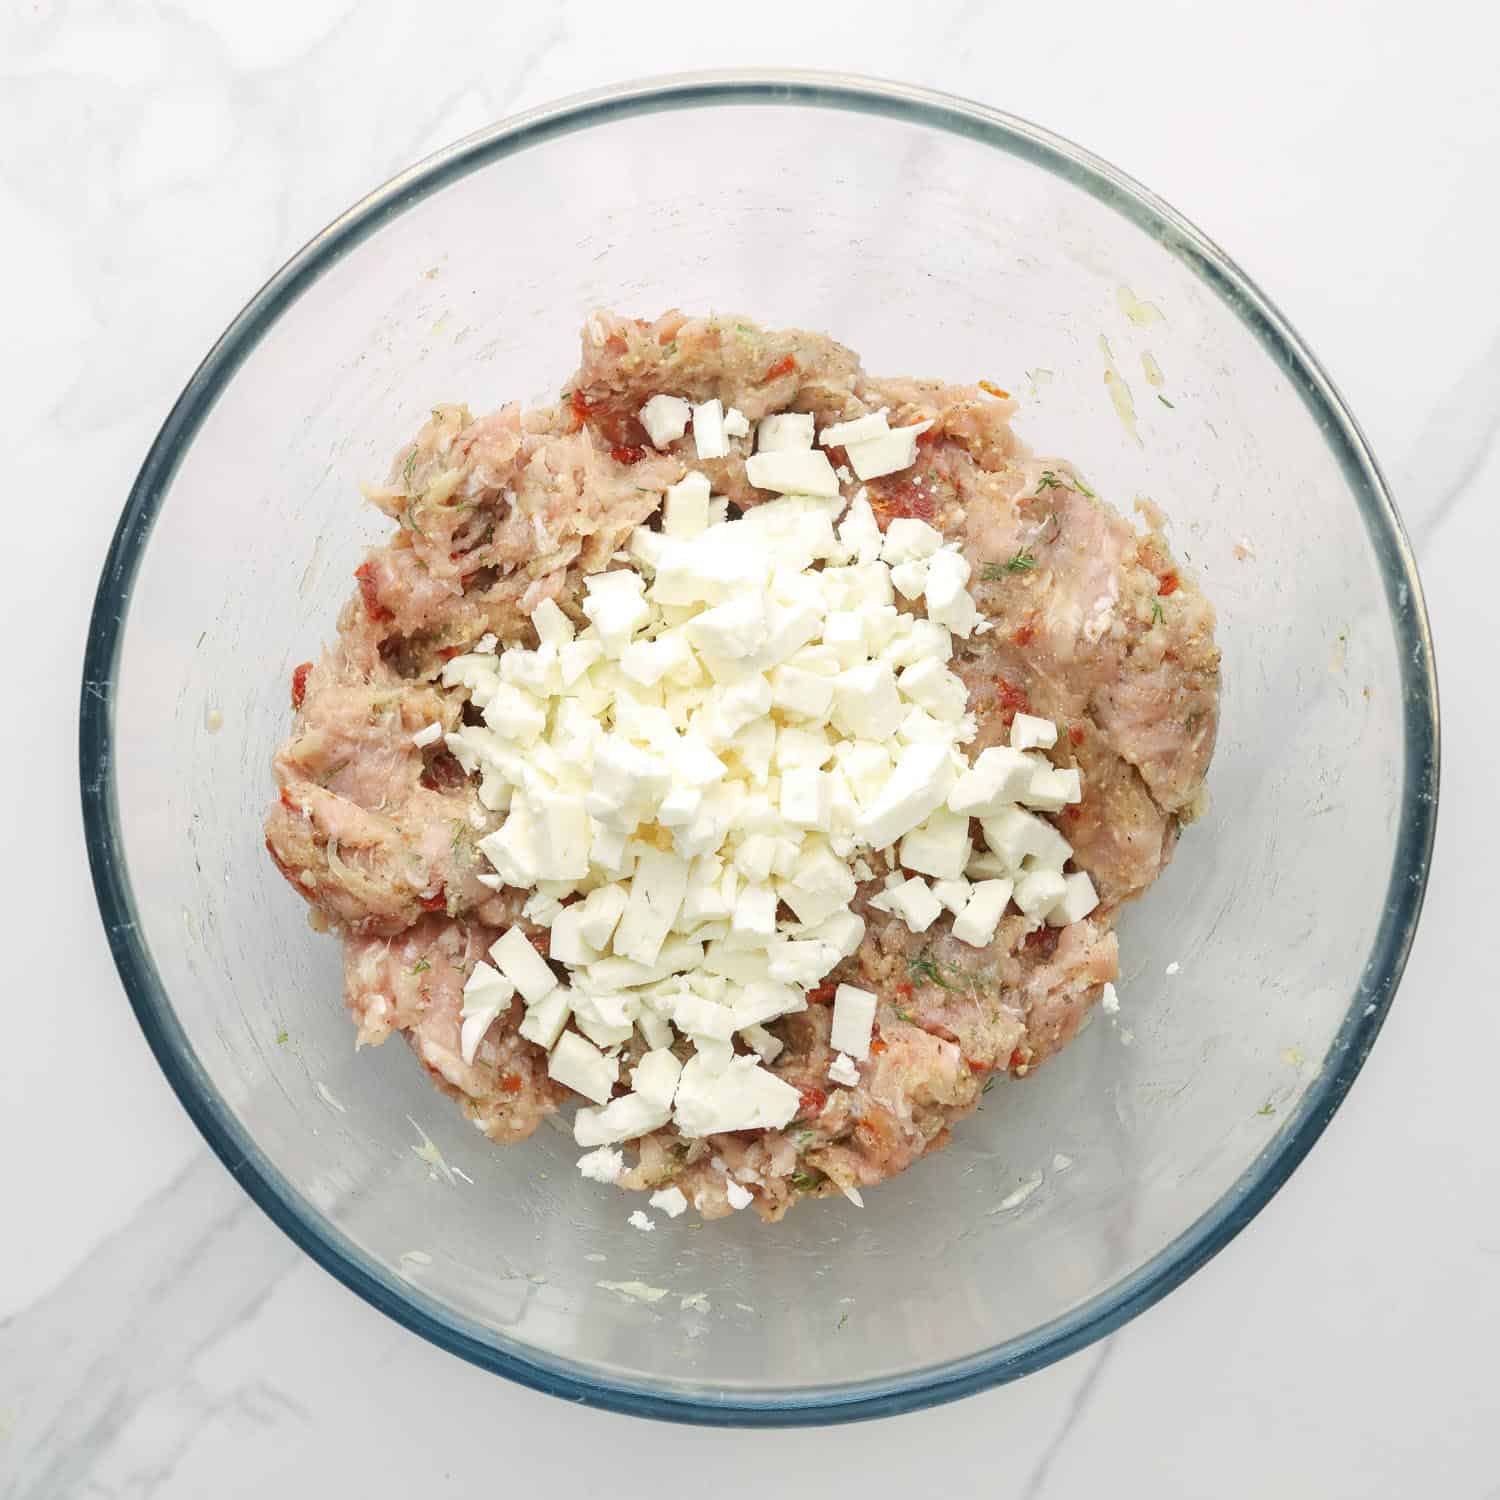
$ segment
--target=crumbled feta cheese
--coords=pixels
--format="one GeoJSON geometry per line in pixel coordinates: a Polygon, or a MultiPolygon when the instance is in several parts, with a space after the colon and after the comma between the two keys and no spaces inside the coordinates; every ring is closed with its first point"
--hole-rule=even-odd
{"type": "Polygon", "coordinates": [[[885,436],[889,431],[885,407],[876,412],[825,427],[819,436],[819,444],[826,447],[846,446],[851,443],[868,441],[885,436]]]}
{"type": "Polygon", "coordinates": [[[750,427],[747,417],[737,408],[731,407],[725,412],[724,421],[724,432],[727,437],[743,438],[749,435],[750,427]]]}
{"type": "Polygon", "coordinates": [[[639,419],[653,445],[663,450],[684,436],[691,413],[689,403],[680,398],[664,394],[658,394],[651,397],[640,410],[639,419]]]}
{"type": "Polygon", "coordinates": [[[558,982],[555,974],[518,927],[511,927],[490,948],[490,955],[498,969],[530,1005],[539,1001],[557,987],[558,982]]]}
{"type": "Polygon", "coordinates": [[[857,1066],[849,1056],[840,1050],[828,1070],[828,1078],[835,1083],[847,1086],[856,1086],[861,1079],[857,1066]]]}
{"type": "Polygon", "coordinates": [[[1101,1007],[1106,1014],[1118,1014],[1120,1007],[1117,990],[1114,984],[1110,982],[1105,982],[1102,992],[1101,1007]]]}
{"type": "Polygon", "coordinates": [[[836,988],[829,1045],[837,1051],[844,1052],[854,1059],[863,1060],[868,1056],[877,998],[873,993],[847,984],[841,984],[836,988]]]}
{"type": "Polygon", "coordinates": [[[925,881],[916,876],[893,885],[879,896],[872,899],[870,904],[876,908],[890,912],[899,917],[910,930],[917,933],[925,932],[941,914],[942,906],[925,881]]]}
{"type": "Polygon", "coordinates": [[[951,753],[941,745],[913,744],[902,750],[892,773],[877,797],[861,816],[858,832],[868,845],[883,848],[922,822],[944,803],[953,783],[955,773],[951,753]]]}
{"type": "Polygon", "coordinates": [[[784,1049],[784,1043],[762,1025],[753,1025],[744,1028],[741,1034],[765,1064],[773,1063],[784,1049]]]}
{"type": "Polygon", "coordinates": [[[722,1068],[716,1066],[717,1059],[701,1050],[684,1067],[676,1098],[674,1117],[679,1130],[688,1138],[736,1130],[764,1128],[778,1129],[790,1122],[800,1106],[799,1090],[764,1069],[756,1057],[732,1056],[722,1068]]]}
{"type": "Polygon", "coordinates": [[[1180,970],[1180,964],[1175,961],[1168,963],[1165,971],[1168,976],[1175,976],[1180,970]]]}
{"type": "Polygon", "coordinates": [[[891,430],[883,436],[845,445],[849,462],[857,476],[863,481],[899,472],[911,466],[915,461],[918,436],[932,426],[931,421],[891,430]]]}
{"type": "Polygon", "coordinates": [[[1010,732],[1010,746],[1019,751],[1053,748],[1057,739],[1057,728],[1054,722],[1032,715],[1018,712],[1013,719],[1010,732]]]}
{"type": "Polygon", "coordinates": [[[946,881],[956,880],[963,875],[972,849],[969,837],[969,818],[939,807],[919,826],[902,836],[899,847],[900,864],[905,868],[946,881]]]}
{"type": "Polygon", "coordinates": [[[551,1049],[558,1041],[571,1015],[572,992],[568,989],[555,988],[540,1001],[530,1006],[517,1031],[522,1037],[546,1049],[551,1049]]]}
{"type": "Polygon", "coordinates": [[[833,497],[839,494],[839,483],[825,454],[817,450],[784,449],[758,453],[745,460],[746,479],[754,487],[784,493],[833,497]]]}
{"type": "MultiPolygon", "coordinates": [[[[571,1089],[600,1104],[606,1103],[618,1078],[618,1060],[606,1056],[583,1036],[574,1032],[565,1032],[559,1038],[550,1055],[548,1066],[549,1076],[571,1089]]],[[[579,1144],[599,1144],[580,1140],[579,1144]]]]}
{"type": "Polygon", "coordinates": [[[982,751],[969,769],[959,776],[947,800],[949,809],[964,816],[986,818],[995,816],[1014,803],[1029,789],[1035,769],[1030,760],[1016,750],[1003,747],[989,747],[982,751]]]}
{"type": "Polygon", "coordinates": [[[1090,877],[1085,871],[1064,875],[1065,893],[1047,912],[1047,923],[1057,928],[1081,920],[1098,906],[1098,897],[1090,877]]]}
{"type": "Polygon", "coordinates": [[[757,425],[757,450],[762,453],[807,450],[813,447],[814,418],[811,414],[789,413],[766,415],[757,425]]]}
{"type": "Polygon", "coordinates": [[[423,748],[433,744],[444,735],[444,731],[441,722],[433,721],[414,733],[411,737],[411,742],[414,747],[423,748]]]}
{"type": "MultiPolygon", "coordinates": [[[[574,1117],[573,1127],[575,1143],[581,1146],[608,1145],[639,1138],[665,1126],[671,1117],[670,1107],[659,1105],[635,1092],[611,1100],[600,1109],[581,1107],[574,1117]]],[[[565,1044],[574,1033],[567,1033],[561,1041],[565,1044]]],[[[617,1066],[617,1060],[611,1058],[606,1060],[617,1066]]]]}
{"type": "Polygon", "coordinates": [[[995,932],[1013,893],[1013,882],[1009,879],[988,879],[973,883],[971,896],[953,922],[953,935],[958,940],[975,947],[985,947],[993,940],[995,932]]]}
{"type": "Polygon", "coordinates": [[[628,1222],[632,1227],[643,1232],[654,1232],[654,1223],[642,1210],[635,1210],[629,1215],[628,1222]]]}
{"type": "Polygon", "coordinates": [[[1060,872],[1072,852],[1071,846],[1055,828],[1044,820],[1018,807],[1007,807],[990,817],[981,817],[981,826],[986,843],[1002,862],[1006,873],[1020,873],[1024,860],[1029,868],[1049,868],[1060,872]]]}
{"type": "Polygon", "coordinates": [[[890,521],[884,536],[881,557],[887,564],[893,566],[911,561],[930,559],[938,553],[943,544],[943,534],[925,522],[911,517],[898,517],[890,521]]]}
{"type": "Polygon", "coordinates": [[[726,1182],[726,1194],[730,1207],[738,1212],[749,1205],[753,1199],[752,1193],[731,1178],[726,1182]]]}
{"type": "Polygon", "coordinates": [[[580,1157],[577,1164],[581,1175],[589,1180],[607,1184],[616,1182],[624,1168],[623,1154],[604,1145],[580,1157]]]}
{"type": "Polygon", "coordinates": [[[1081,777],[1078,768],[1056,769],[1035,769],[1028,787],[1019,800],[1029,807],[1044,811],[1060,811],[1064,806],[1082,801],[1081,777]]]}
{"type": "Polygon", "coordinates": [[[728,450],[724,426],[724,416],[722,403],[717,397],[692,407],[692,422],[696,454],[700,460],[727,457],[728,450]]]}
{"type": "Polygon", "coordinates": [[[1029,918],[1038,918],[1043,916],[1066,895],[1067,887],[1063,876],[1052,870],[1039,870],[1022,876],[1016,883],[1013,898],[1019,910],[1029,918]]]}
{"type": "Polygon", "coordinates": [[[669,1218],[674,1219],[686,1211],[688,1205],[687,1200],[681,1189],[675,1186],[670,1186],[653,1192],[648,1201],[651,1206],[665,1212],[669,1218]]]}

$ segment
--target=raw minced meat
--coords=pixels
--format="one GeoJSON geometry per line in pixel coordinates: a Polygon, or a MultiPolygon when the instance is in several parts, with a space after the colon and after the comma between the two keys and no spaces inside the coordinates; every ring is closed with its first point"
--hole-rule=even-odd
{"type": "MultiPolygon", "coordinates": [[[[869,905],[886,871],[878,856],[853,905],[868,923],[863,945],[810,994],[811,1006],[768,1027],[785,1045],[771,1069],[802,1092],[799,1115],[787,1128],[686,1140],[668,1127],[640,1140],[621,1185],[647,1191],[675,1183],[707,1218],[730,1212],[729,1177],[750,1188],[761,1216],[775,1220],[798,1199],[870,1186],[942,1144],[994,1074],[1022,1077],[1067,1042],[1117,970],[1118,907],[1153,883],[1200,803],[1217,724],[1219,676],[1213,610],[1156,530],[1140,535],[1063,460],[1031,456],[1009,426],[1016,404],[978,387],[866,376],[853,353],[819,333],[767,330],[741,317],[690,318],[674,312],[651,323],[594,313],[584,327],[582,365],[556,405],[524,413],[516,404],[475,420],[463,406],[439,406],[370,497],[399,527],[361,566],[332,647],[293,678],[295,728],[274,759],[279,793],[266,822],[267,849],[294,888],[337,928],[345,948],[345,997],[363,1045],[400,1032],[438,1084],[494,1141],[519,1141],[574,1095],[548,1077],[546,1052],[519,1036],[520,1000],[490,1027],[470,1065],[459,1049],[463,978],[505,928],[517,924],[545,955],[548,933],[521,914],[528,892],[487,888],[477,842],[501,823],[442,742],[414,747],[412,734],[434,721],[451,731],[465,719],[464,692],[440,686],[442,665],[486,634],[535,646],[530,611],[551,598],[582,627],[583,576],[602,569],[691,467],[740,508],[771,498],[745,478],[749,439],[732,440],[727,458],[698,461],[690,434],[661,452],[651,446],[636,415],[652,394],[719,400],[751,419],[786,410],[814,413],[818,426],[886,408],[892,426],[928,421],[914,467],[864,486],[879,522],[917,516],[959,542],[973,569],[971,589],[988,628],[954,644],[953,660],[980,728],[969,753],[1004,741],[1016,711],[1039,714],[1060,726],[1053,764],[1081,769],[1085,798],[1056,819],[1102,900],[1081,922],[1033,931],[1013,910],[983,950],[954,939],[948,914],[922,936],[869,905]],[[830,998],[841,981],[878,995],[875,1039],[857,1087],[831,1083],[830,998]]],[[[637,1037],[623,1051],[621,1079],[645,1048],[637,1037]]]]}

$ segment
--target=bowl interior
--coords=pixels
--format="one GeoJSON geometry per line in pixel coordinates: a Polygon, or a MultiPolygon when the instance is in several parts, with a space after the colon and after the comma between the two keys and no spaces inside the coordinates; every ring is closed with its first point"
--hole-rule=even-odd
{"type": "Polygon", "coordinates": [[[104,583],[93,646],[98,712],[83,731],[96,870],[132,994],[179,1091],[265,1203],[343,1276],[433,1337],[525,1377],[604,1400],[713,1417],[912,1399],[1023,1369],[1092,1335],[1191,1269],[1247,1217],[1306,1148],[1371,1042],[1419,902],[1431,816],[1431,693],[1420,602],[1376,482],[1307,369],[1234,275],[1127,189],[1023,129],[917,102],[804,88],[717,90],[606,105],[475,144],[367,206],[273,285],[197,378],[142,483],[104,583]],[[1024,398],[1018,430],[1037,451],[1072,457],[1097,491],[1125,511],[1147,496],[1168,511],[1174,548],[1218,606],[1226,697],[1209,814],[1186,833],[1169,872],[1122,924],[1122,1006],[1031,1079],[995,1085],[949,1149],[853,1205],[812,1204],[770,1229],[752,1219],[628,1228],[634,1201],[578,1179],[572,1142],[558,1130],[501,1150],[470,1129],[398,1042],[355,1056],[334,943],[317,935],[261,850],[270,753],[287,728],[289,672],[327,639],[363,548],[385,525],[358,497],[436,401],[465,400],[476,410],[553,394],[574,365],[581,317],[602,303],[645,316],[675,304],[832,331],[878,372],[993,380],[1024,398]]]}

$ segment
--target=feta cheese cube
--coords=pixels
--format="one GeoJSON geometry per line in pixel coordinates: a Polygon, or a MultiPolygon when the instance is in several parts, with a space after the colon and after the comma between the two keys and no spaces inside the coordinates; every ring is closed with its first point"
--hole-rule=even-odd
{"type": "Polygon", "coordinates": [[[610,1101],[601,1109],[580,1108],[574,1118],[574,1141],[581,1146],[599,1146],[637,1139],[665,1125],[670,1118],[670,1111],[636,1094],[627,1094],[610,1101]]]}
{"type": "Polygon", "coordinates": [[[827,720],[832,709],[835,687],[834,679],[786,665],[775,668],[770,677],[772,704],[796,718],[821,723],[827,720]]]}
{"type": "Polygon", "coordinates": [[[1048,768],[1034,770],[1028,787],[1019,800],[1028,807],[1043,811],[1059,811],[1066,805],[1079,803],[1082,799],[1081,776],[1078,768],[1056,769],[1048,768]]]}
{"type": "Polygon", "coordinates": [[[731,1209],[738,1211],[748,1206],[753,1200],[753,1194],[747,1189],[732,1179],[726,1181],[726,1197],[731,1209]]]}
{"type": "Polygon", "coordinates": [[[822,447],[841,447],[853,443],[870,441],[884,436],[890,431],[885,407],[875,412],[824,427],[818,441],[822,447]]]}
{"type": "Polygon", "coordinates": [[[850,668],[862,664],[867,656],[863,619],[856,611],[838,610],[829,613],[823,622],[822,635],[823,644],[834,652],[839,668],[850,668]]]}
{"type": "Polygon", "coordinates": [[[932,556],[929,565],[925,597],[929,615],[935,617],[951,607],[966,590],[971,571],[969,562],[956,550],[944,548],[932,556]]]}
{"type": "Polygon", "coordinates": [[[912,931],[918,933],[925,932],[941,914],[942,906],[925,881],[917,877],[912,877],[889,888],[871,901],[871,905],[894,914],[912,931]]]}
{"type": "Polygon", "coordinates": [[[546,705],[531,693],[511,683],[498,683],[483,708],[484,723],[497,734],[519,745],[529,746],[539,738],[546,726],[546,705]]]}
{"type": "Polygon", "coordinates": [[[794,768],[783,772],[781,779],[780,811],[786,822],[798,828],[825,831],[829,831],[832,808],[832,782],[826,774],[809,768],[794,768]]]}
{"type": "Polygon", "coordinates": [[[731,1007],[689,991],[683,991],[671,1000],[672,1021],[678,1030],[693,1038],[727,1042],[732,1039],[735,1029],[734,1011],[731,1007]]]}
{"type": "Polygon", "coordinates": [[[933,883],[932,890],[944,908],[956,916],[962,912],[972,893],[973,886],[967,878],[960,877],[951,879],[938,880],[933,883]]]}
{"type": "Polygon", "coordinates": [[[659,449],[665,449],[685,434],[691,411],[689,404],[680,398],[665,394],[657,394],[648,399],[639,411],[639,419],[653,445],[659,449]]]}
{"type": "Polygon", "coordinates": [[[699,652],[728,662],[754,657],[766,643],[770,631],[764,596],[746,591],[722,604],[708,609],[691,620],[685,628],[688,637],[699,652]]]}
{"type": "Polygon", "coordinates": [[[825,454],[820,451],[775,450],[756,454],[745,460],[746,479],[753,487],[784,493],[829,496],[836,496],[839,492],[838,480],[825,454]]]}
{"type": "Polygon", "coordinates": [[[649,1049],[655,1050],[670,1049],[674,1039],[674,1033],[667,1018],[647,1004],[643,1004],[641,1010],[636,1019],[636,1026],[649,1049]]]}
{"type": "Polygon", "coordinates": [[[1013,898],[1019,910],[1030,919],[1041,918],[1067,895],[1067,886],[1064,877],[1055,870],[1043,869],[1023,874],[1016,883],[1013,898]]]}
{"type": "Polygon", "coordinates": [[[650,611],[644,596],[644,582],[638,573],[622,568],[585,577],[586,594],[581,609],[590,620],[608,655],[618,655],[628,643],[633,632],[648,622],[650,611]]]}
{"type": "Polygon", "coordinates": [[[968,693],[964,683],[940,661],[930,656],[915,662],[901,671],[897,679],[898,689],[903,696],[925,708],[941,721],[954,723],[962,717],[968,707],[968,693]]]}
{"type": "Polygon", "coordinates": [[[1098,895],[1087,872],[1076,872],[1064,876],[1065,894],[1047,911],[1047,921],[1050,926],[1061,927],[1080,920],[1090,914],[1098,906],[1098,895]]]}
{"type": "Polygon", "coordinates": [[[518,1032],[524,1038],[546,1049],[551,1049],[562,1033],[571,1015],[572,991],[559,987],[549,992],[542,1000],[531,1005],[519,1025],[518,1032]]]}
{"type": "Polygon", "coordinates": [[[857,951],[864,937],[866,926],[863,918],[850,910],[844,909],[833,913],[815,925],[803,930],[803,937],[831,946],[838,958],[850,957],[857,951]]]}
{"type": "Polygon", "coordinates": [[[580,880],[587,876],[589,867],[589,820],[582,797],[558,792],[548,792],[529,798],[536,825],[538,842],[537,875],[540,880],[580,880]]]}
{"type": "Polygon", "coordinates": [[[892,430],[883,436],[845,445],[847,457],[856,475],[862,480],[868,480],[904,470],[916,462],[916,438],[931,426],[932,422],[923,422],[909,426],[892,430]]]}
{"type": "Polygon", "coordinates": [[[604,655],[604,645],[597,639],[567,641],[559,647],[559,671],[561,686],[571,689],[604,655]]]}
{"type": "Polygon", "coordinates": [[[956,813],[983,818],[993,818],[1015,802],[1029,788],[1035,768],[1027,757],[1017,750],[1005,747],[989,747],[982,751],[968,770],[959,776],[948,798],[948,807],[956,813]]]}
{"type": "Polygon", "coordinates": [[[913,559],[893,566],[890,570],[891,582],[897,592],[907,599],[913,600],[922,596],[926,587],[929,565],[925,559],[913,559]]]}
{"type": "Polygon", "coordinates": [[[773,763],[776,769],[784,775],[789,770],[797,768],[822,769],[832,757],[833,745],[826,730],[821,726],[798,725],[783,728],[776,737],[773,753],[773,763]]]}
{"type": "Polygon", "coordinates": [[[921,823],[945,802],[955,776],[952,752],[942,745],[920,743],[907,746],[901,751],[893,773],[878,795],[863,812],[857,826],[859,837],[871,847],[884,848],[921,823]]]}
{"type": "Polygon", "coordinates": [[[828,1078],[834,1083],[850,1087],[858,1085],[860,1078],[858,1067],[848,1055],[842,1052],[838,1052],[828,1071],[828,1078]]]}
{"type": "Polygon", "coordinates": [[[655,962],[682,905],[686,891],[689,868],[688,860],[673,852],[665,852],[649,846],[641,850],[631,882],[629,898],[614,935],[614,950],[617,955],[648,965],[655,962]]]}
{"type": "Polygon", "coordinates": [[[769,886],[761,884],[745,884],[737,895],[731,919],[731,934],[738,938],[766,942],[775,934],[776,894],[769,886]]]}
{"type": "Polygon", "coordinates": [[[411,742],[414,747],[423,748],[433,744],[445,734],[442,723],[438,721],[432,721],[414,733],[411,737],[411,742]]]}
{"type": "Polygon", "coordinates": [[[670,1049],[663,1047],[648,1051],[636,1065],[632,1073],[632,1087],[635,1093],[656,1105],[670,1108],[683,1066],[670,1049]]]}
{"type": "Polygon", "coordinates": [[[727,437],[743,438],[749,435],[750,425],[746,415],[737,408],[731,407],[725,412],[724,421],[724,432],[727,437]]]}
{"type": "Polygon", "coordinates": [[[833,723],[847,736],[878,742],[888,741],[894,735],[905,713],[892,671],[886,663],[875,661],[853,667],[841,675],[834,683],[833,723]]]}
{"type": "Polygon", "coordinates": [[[784,1049],[784,1043],[763,1026],[755,1025],[744,1028],[742,1036],[765,1064],[772,1064],[784,1049]]]}
{"type": "Polygon", "coordinates": [[[829,1044],[835,1051],[846,1053],[850,1058],[861,1060],[867,1059],[878,997],[871,992],[846,984],[841,984],[836,988],[829,1044]]]}
{"type": "Polygon", "coordinates": [[[717,397],[692,407],[692,422],[696,454],[699,460],[727,457],[728,449],[723,423],[724,415],[722,403],[717,397]]]}
{"type": "Polygon", "coordinates": [[[865,493],[862,488],[852,500],[842,523],[838,529],[839,540],[855,562],[861,565],[873,564],[878,558],[882,548],[883,536],[865,493]]]}
{"type": "Polygon", "coordinates": [[[822,841],[809,840],[790,878],[779,886],[779,897],[791,908],[801,922],[811,924],[821,922],[838,910],[846,908],[855,894],[855,882],[846,864],[822,841]]]}
{"type": "Polygon", "coordinates": [[[689,471],[682,480],[668,487],[665,493],[663,512],[663,534],[670,538],[688,540],[700,536],[709,526],[710,481],[700,471],[689,471]]]}
{"type": "Polygon", "coordinates": [[[736,1130],[764,1128],[777,1129],[791,1122],[800,1107],[800,1091],[763,1068],[756,1057],[732,1056],[720,1071],[715,1068],[715,1059],[699,1054],[685,1064],[676,1095],[674,1117],[679,1130],[690,1138],[736,1130]]]}
{"type": "Polygon", "coordinates": [[[808,450],[813,447],[814,419],[812,414],[790,412],[765,416],[757,425],[757,449],[762,453],[808,450]]]}
{"type": "MultiPolygon", "coordinates": [[[[551,1053],[548,1064],[548,1075],[566,1087],[600,1104],[606,1103],[618,1078],[618,1060],[607,1056],[577,1032],[563,1032],[551,1053]]],[[[575,1128],[575,1140],[582,1145],[606,1144],[606,1138],[582,1139],[575,1128]]]]}
{"type": "Polygon", "coordinates": [[[974,883],[971,897],[954,921],[953,934],[958,940],[975,947],[984,947],[990,943],[1012,895],[1013,885],[1009,879],[989,879],[974,883]]]}
{"type": "Polygon", "coordinates": [[[577,932],[582,942],[601,952],[608,946],[616,926],[627,904],[628,892],[622,885],[612,884],[599,887],[587,895],[576,907],[579,912],[577,932]]]}
{"type": "Polygon", "coordinates": [[[971,595],[966,589],[956,594],[950,602],[938,606],[928,602],[928,616],[930,621],[944,626],[953,634],[965,639],[980,629],[982,623],[978,609],[971,595]]]}
{"type": "Polygon", "coordinates": [[[955,880],[963,875],[972,847],[969,836],[969,818],[939,807],[921,825],[905,834],[900,841],[900,862],[905,868],[943,880],[955,880]]]}
{"type": "Polygon", "coordinates": [[[519,928],[512,926],[490,948],[490,955],[498,969],[522,996],[528,1005],[534,1005],[557,988],[558,982],[552,970],[519,928]]]}
{"type": "Polygon", "coordinates": [[[830,943],[809,939],[799,941],[777,940],[770,943],[767,950],[769,979],[778,983],[809,988],[817,985],[838,960],[840,955],[830,943]]]}
{"type": "Polygon", "coordinates": [[[1017,807],[1003,808],[997,815],[980,820],[986,843],[1004,863],[1007,872],[1019,873],[1025,861],[1028,868],[1050,868],[1060,872],[1073,850],[1066,840],[1050,823],[1017,807]]]}
{"type": "MultiPolygon", "coordinates": [[[[554,961],[573,966],[589,963],[600,957],[598,949],[584,939],[582,934],[587,918],[584,902],[578,902],[559,911],[551,924],[549,955],[554,961]]],[[[617,887],[602,887],[607,890],[617,887]]]]}
{"type": "Polygon", "coordinates": [[[1057,739],[1057,725],[1052,721],[1029,714],[1017,712],[1012,722],[1009,743],[1017,751],[1053,748],[1057,739]]]}
{"type": "Polygon", "coordinates": [[[942,533],[922,520],[909,517],[897,517],[890,522],[884,535],[881,556],[886,565],[893,566],[915,560],[930,559],[941,550],[944,539],[942,533]]]}

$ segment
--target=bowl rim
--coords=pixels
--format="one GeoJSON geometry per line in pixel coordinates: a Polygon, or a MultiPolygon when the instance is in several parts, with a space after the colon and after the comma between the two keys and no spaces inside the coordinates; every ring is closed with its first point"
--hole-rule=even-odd
{"type": "Polygon", "coordinates": [[[534,1389],[618,1412],[719,1426],[805,1425],[881,1417],[955,1399],[1037,1370],[1113,1332],[1178,1285],[1222,1249],[1278,1191],[1323,1131],[1356,1077],[1383,1023],[1403,971],[1424,898],[1436,823],[1440,750],[1437,684],[1429,623],[1411,548],[1369,444],[1328,376],[1279,311],[1223,251],[1162,200],[1103,160],[1045,129],[989,106],[922,87],[840,73],[805,70],[725,70],[654,77],[580,94],[504,119],[422,160],[367,195],[301,248],[253,296],[208,353],[171,409],[133,483],[102,569],[86,639],[80,707],[80,780],[86,843],[95,893],[117,970],[149,1045],[187,1112],[215,1153],[267,1215],[322,1267],[389,1317],[452,1353],[534,1389]],[[834,109],[876,115],[977,140],[1063,178],[1151,233],[1228,304],[1284,373],[1322,429],[1359,507],[1376,554],[1400,651],[1405,751],[1400,824],[1381,926],[1324,1067],[1270,1143],[1217,1202],[1134,1272],[1080,1305],[1023,1335],[967,1357],[895,1376],[787,1391],[766,1388],[690,1396],[512,1345],[391,1275],[330,1226],[263,1156],[218,1094],[188,1043],[142,936],[121,841],[113,751],[114,683],[133,586],[155,520],[181,458],[219,395],[269,327],[319,275],[385,223],[452,181],[536,144],[634,115],[709,107],[762,105],[834,109]]]}

